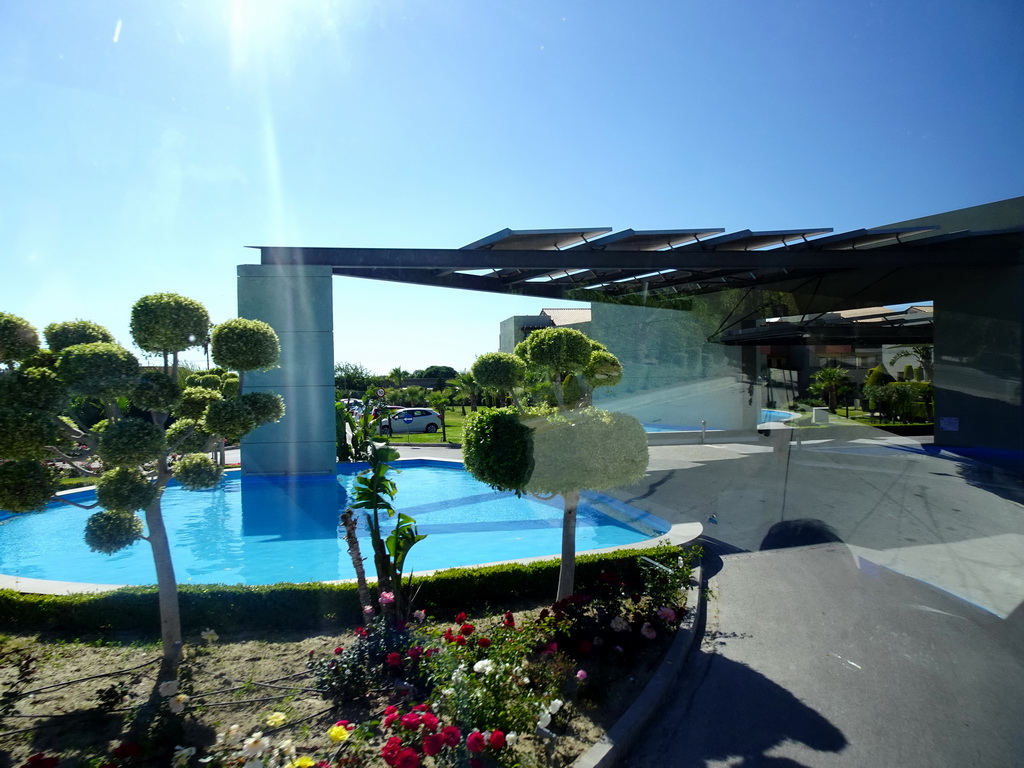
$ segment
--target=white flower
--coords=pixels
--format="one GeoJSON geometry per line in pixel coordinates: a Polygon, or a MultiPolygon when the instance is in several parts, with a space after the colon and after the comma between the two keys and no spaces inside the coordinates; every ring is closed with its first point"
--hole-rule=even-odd
{"type": "Polygon", "coordinates": [[[173,763],[174,768],[183,768],[188,765],[190,758],[196,754],[196,747],[185,748],[180,746],[176,746],[173,756],[173,763]]]}
{"type": "Polygon", "coordinates": [[[622,616],[616,616],[610,623],[611,628],[616,632],[629,631],[630,627],[628,622],[622,616]]]}
{"type": "Polygon", "coordinates": [[[417,622],[422,623],[426,618],[426,610],[418,610],[413,613],[414,618],[417,622]]]}
{"type": "Polygon", "coordinates": [[[241,736],[241,730],[240,726],[236,724],[231,724],[225,733],[216,735],[218,744],[222,744],[228,747],[232,747],[239,743],[241,736]]]}
{"type": "Polygon", "coordinates": [[[538,721],[538,725],[542,728],[546,728],[550,725],[551,721],[551,714],[545,711],[540,717],[538,721]]]}
{"type": "Polygon", "coordinates": [[[183,712],[186,704],[189,698],[186,694],[179,694],[169,699],[168,706],[172,713],[179,714],[183,712]]]}
{"type": "Polygon", "coordinates": [[[494,671],[494,662],[489,659],[482,659],[474,664],[473,671],[479,674],[487,675],[494,671]]]}
{"type": "Polygon", "coordinates": [[[201,638],[205,641],[212,643],[217,641],[219,638],[218,634],[211,628],[207,628],[207,629],[201,632],[201,638]]]}
{"type": "Polygon", "coordinates": [[[552,715],[557,714],[563,705],[563,701],[559,699],[554,699],[550,704],[548,710],[552,715]]]}
{"type": "Polygon", "coordinates": [[[271,740],[263,736],[262,732],[256,732],[243,742],[241,753],[242,757],[248,758],[259,757],[271,747],[271,740]]]}
{"type": "Polygon", "coordinates": [[[511,732],[506,735],[506,741],[508,746],[514,746],[518,739],[518,734],[515,732],[511,732]]]}
{"type": "Polygon", "coordinates": [[[292,739],[286,739],[279,744],[278,747],[279,751],[284,755],[288,757],[294,757],[297,752],[292,739]]]}
{"type": "Polygon", "coordinates": [[[171,681],[165,681],[159,685],[158,690],[161,696],[168,697],[177,694],[179,687],[179,683],[176,679],[171,681]]]}

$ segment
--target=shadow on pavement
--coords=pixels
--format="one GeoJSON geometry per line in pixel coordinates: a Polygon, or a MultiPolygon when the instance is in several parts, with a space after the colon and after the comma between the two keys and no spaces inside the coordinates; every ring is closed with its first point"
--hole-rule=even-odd
{"type": "Polygon", "coordinates": [[[701,652],[697,665],[706,666],[703,684],[685,714],[675,708],[654,719],[631,751],[625,764],[634,768],[656,765],[666,768],[687,768],[722,762],[734,768],[760,766],[797,767],[803,764],[789,758],[766,754],[781,745],[798,743],[818,752],[841,752],[849,745],[846,736],[827,719],[806,705],[781,686],[745,665],[717,654],[701,652]],[[709,681],[714,681],[714,694],[702,689],[709,681]]]}
{"type": "Polygon", "coordinates": [[[842,539],[832,527],[823,521],[815,519],[798,519],[774,524],[769,530],[763,539],[759,547],[760,551],[810,546],[832,543],[842,543],[842,539]]]}

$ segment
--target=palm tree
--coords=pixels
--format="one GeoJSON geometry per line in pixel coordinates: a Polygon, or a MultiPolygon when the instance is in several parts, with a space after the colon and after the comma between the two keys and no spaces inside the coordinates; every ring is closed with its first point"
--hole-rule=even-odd
{"type": "Polygon", "coordinates": [[[431,391],[428,395],[428,399],[431,407],[439,413],[442,429],[442,442],[447,443],[446,422],[445,414],[447,407],[450,403],[455,391],[449,388],[431,391]]]}
{"type": "Polygon", "coordinates": [[[462,401],[462,415],[465,416],[465,403],[467,399],[473,412],[478,410],[478,399],[481,389],[471,371],[462,371],[445,383],[455,390],[462,401]]]}
{"type": "Polygon", "coordinates": [[[926,381],[932,381],[933,363],[933,349],[932,345],[917,345],[906,349],[892,357],[890,361],[890,365],[895,365],[897,361],[905,357],[916,357],[920,363],[920,365],[923,370],[926,381]]]}
{"type": "Polygon", "coordinates": [[[838,396],[848,390],[850,386],[848,374],[845,369],[838,367],[827,367],[819,370],[811,377],[815,380],[810,389],[815,392],[825,394],[828,398],[828,405],[830,413],[836,414],[838,396]]]}
{"type": "Polygon", "coordinates": [[[401,388],[404,381],[410,374],[399,366],[389,371],[388,376],[391,381],[394,388],[399,389],[401,388]]]}

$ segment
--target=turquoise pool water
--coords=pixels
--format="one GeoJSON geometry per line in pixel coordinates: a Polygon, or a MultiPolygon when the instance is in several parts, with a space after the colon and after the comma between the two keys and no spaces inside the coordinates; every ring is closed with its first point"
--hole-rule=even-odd
{"type": "MultiPolygon", "coordinates": [[[[179,582],[249,584],[335,580],[355,577],[346,544],[338,531],[338,517],[344,507],[359,465],[339,465],[339,477],[242,478],[238,472],[230,472],[216,489],[191,493],[172,485],[164,492],[163,509],[179,582]]],[[[561,498],[545,502],[494,491],[471,477],[459,464],[417,460],[397,463],[395,508],[416,518],[421,533],[429,535],[413,549],[406,564],[406,572],[559,554],[561,530],[561,498]]],[[[144,541],[111,556],[91,552],[82,540],[86,520],[93,511],[56,503],[41,513],[12,516],[0,521],[0,573],[29,578],[108,584],[149,584],[155,582],[151,551],[144,541]]],[[[668,523],[601,494],[586,494],[578,512],[577,551],[636,543],[668,531],[668,523]]],[[[92,490],[73,494],[81,504],[95,500],[92,490]]],[[[359,538],[363,556],[372,556],[368,537],[359,538]]]]}
{"type": "MultiPolygon", "coordinates": [[[[650,433],[665,432],[673,432],[680,431],[685,432],[694,431],[698,432],[701,431],[701,426],[683,425],[668,425],[662,424],[644,423],[643,425],[646,432],[650,433]]],[[[782,422],[793,418],[797,415],[787,411],[772,409],[761,409],[759,415],[759,423],[774,422],[782,422]]],[[[705,431],[722,431],[718,428],[708,425],[705,431]]]]}

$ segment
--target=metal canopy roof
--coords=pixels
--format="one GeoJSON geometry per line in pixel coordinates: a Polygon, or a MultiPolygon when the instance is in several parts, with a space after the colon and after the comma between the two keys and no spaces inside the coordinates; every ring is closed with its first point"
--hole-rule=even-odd
{"type": "Polygon", "coordinates": [[[849,270],[872,269],[884,273],[902,268],[971,268],[1020,264],[1024,246],[1024,228],[991,232],[966,231],[928,235],[936,227],[924,224],[913,227],[856,230],[835,235],[827,228],[728,233],[714,228],[611,232],[609,228],[541,230],[503,230],[458,249],[309,248],[259,246],[262,264],[315,264],[331,266],[335,275],[444,287],[582,301],[620,300],[650,303],[727,289],[805,284],[829,274],[849,270]]]}

